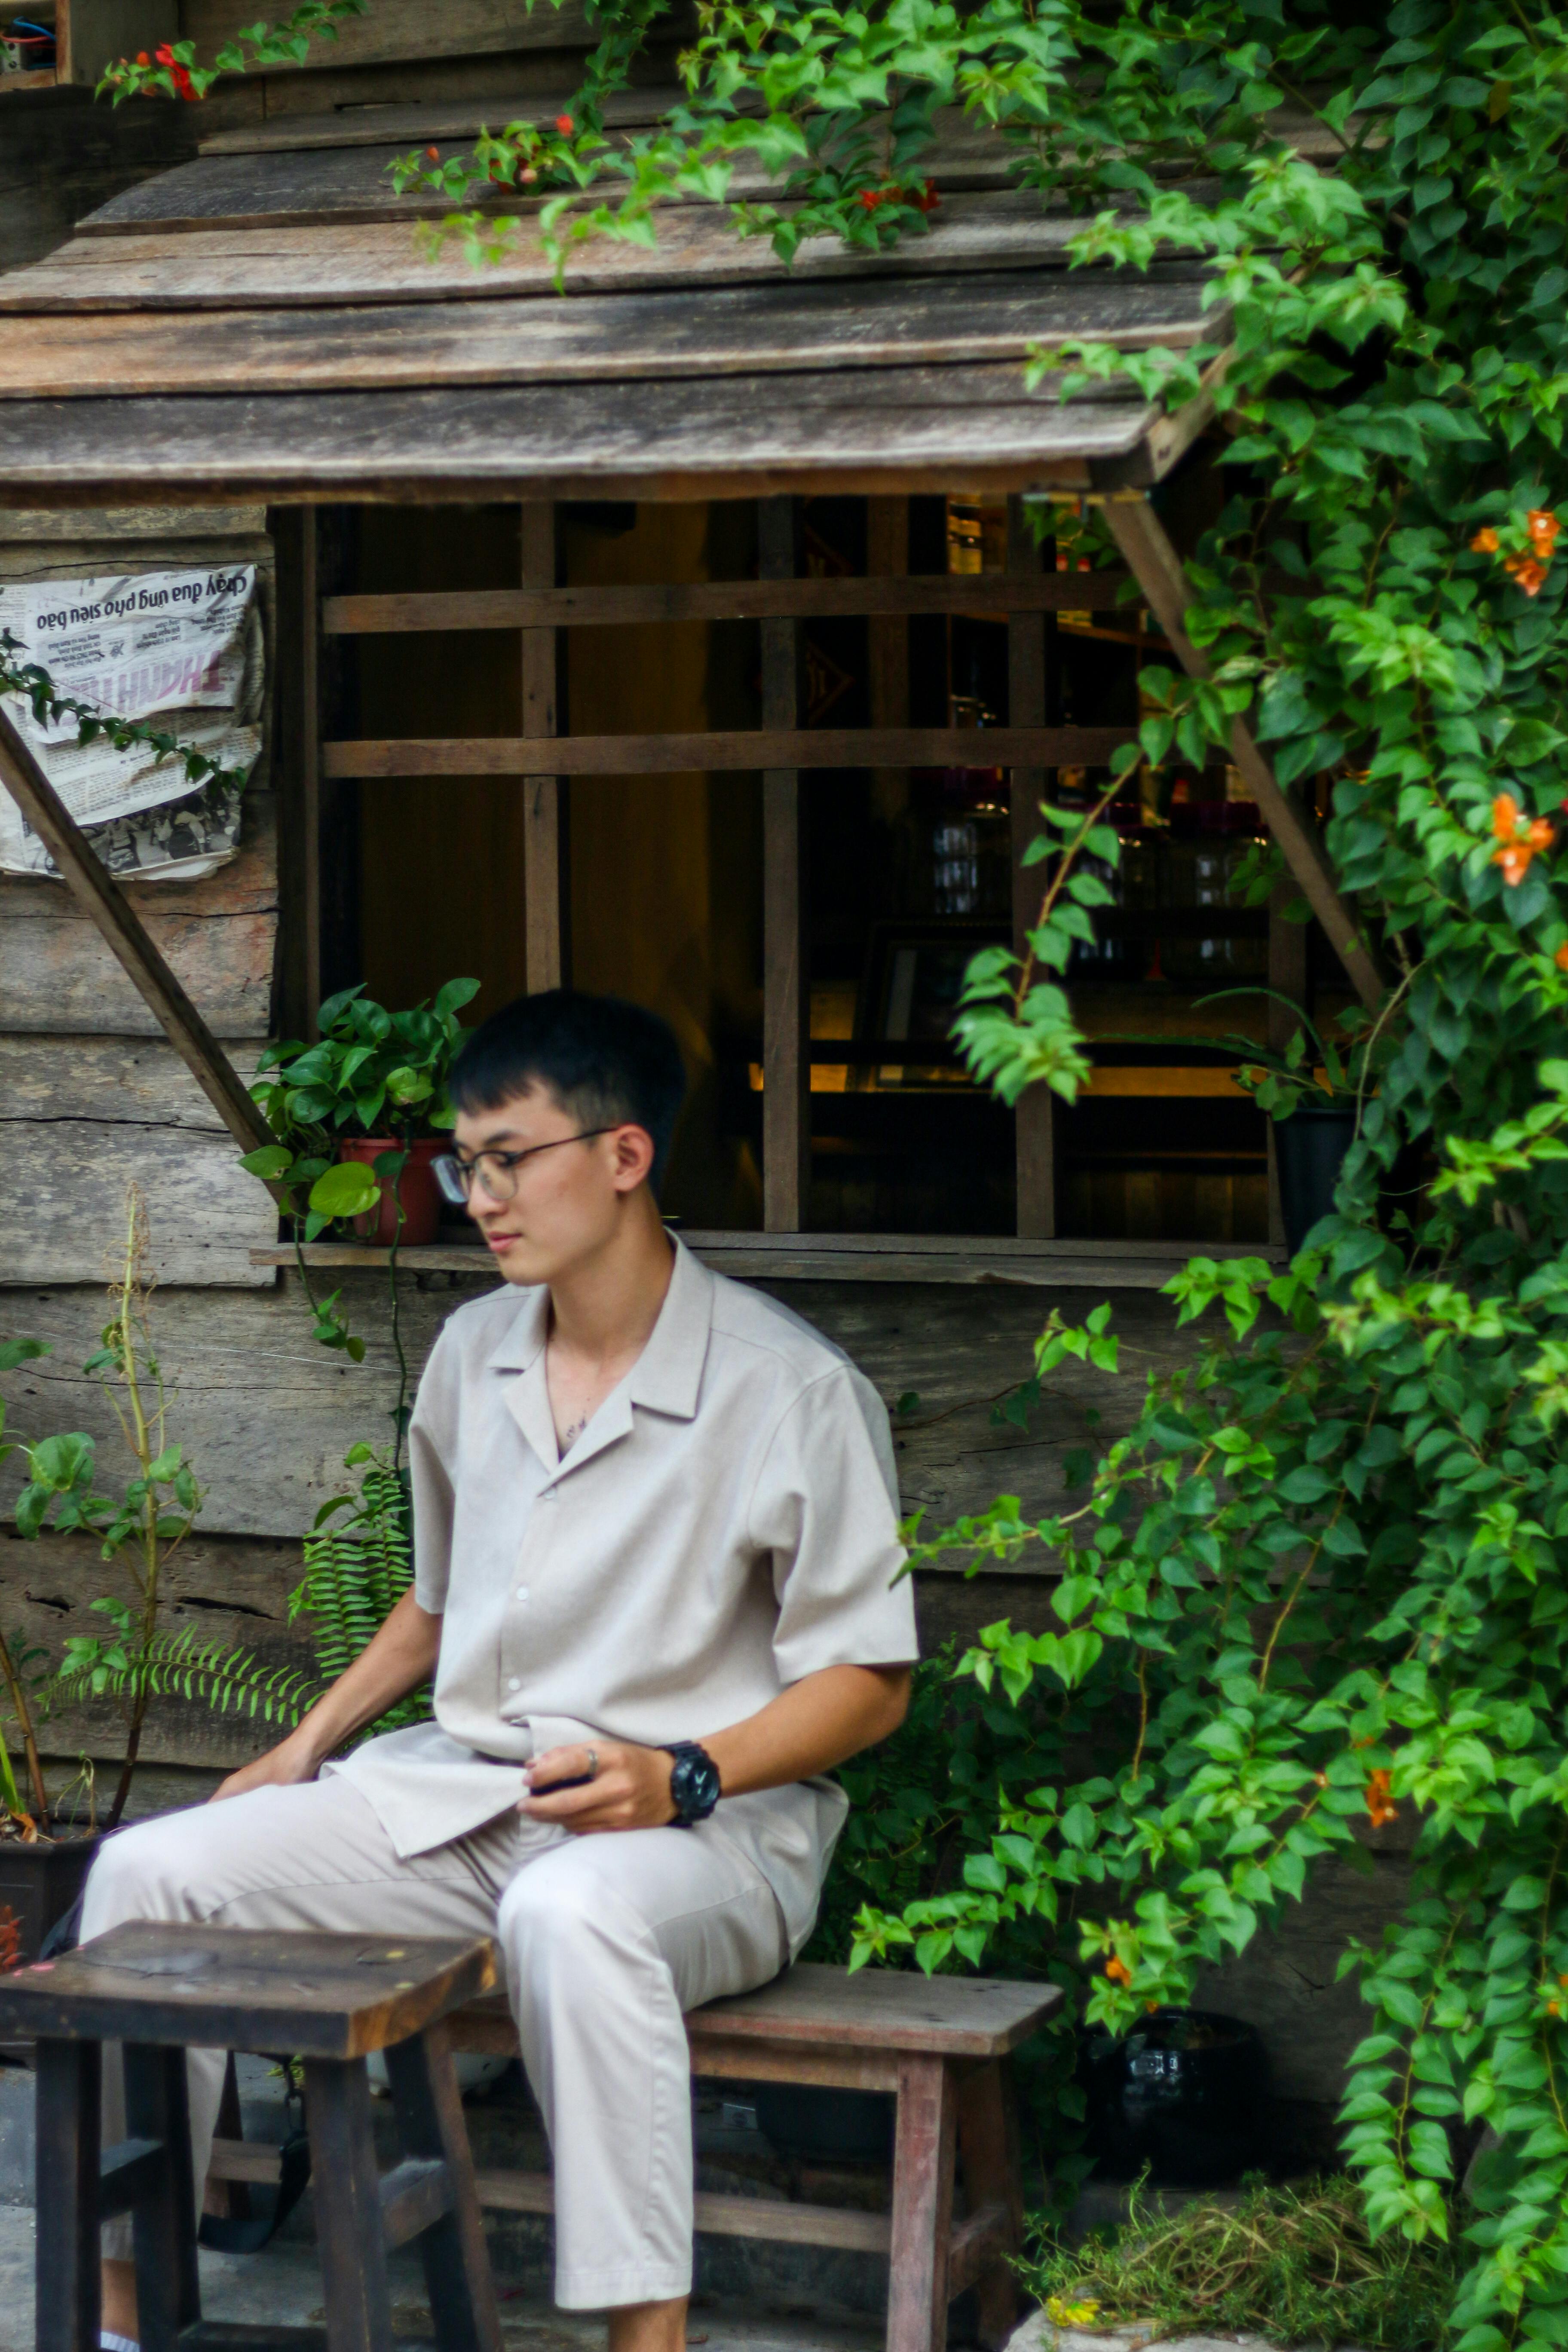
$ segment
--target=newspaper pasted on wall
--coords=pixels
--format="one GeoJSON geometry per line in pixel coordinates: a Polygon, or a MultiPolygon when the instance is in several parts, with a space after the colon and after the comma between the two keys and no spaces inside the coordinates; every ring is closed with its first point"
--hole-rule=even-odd
{"type": "MultiPolygon", "coordinates": [[[[58,690],[109,716],[152,722],[227,769],[247,776],[259,754],[264,659],[254,564],[17,583],[0,589],[0,627],[19,643],[12,661],[44,667],[58,690]]],[[[140,744],[119,750],[102,737],[80,746],[75,718],[39,722],[25,697],[11,694],[3,705],[107,867],[121,877],[195,880],[233,856],[239,838],[242,793],[232,783],[192,787],[181,758],[163,759],[140,744]]],[[[55,876],[58,869],[8,794],[0,789],[0,871],[55,876]]]]}

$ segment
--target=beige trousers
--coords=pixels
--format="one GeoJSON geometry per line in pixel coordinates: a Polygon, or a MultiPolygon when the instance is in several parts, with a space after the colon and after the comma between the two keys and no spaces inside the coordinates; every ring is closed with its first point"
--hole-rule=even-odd
{"type": "MultiPolygon", "coordinates": [[[[563,2308],[594,2309],[678,2297],[690,2290],[693,2148],[684,2010],[768,1980],[789,1957],[778,1902],[742,1843],[713,1822],[691,1831],[672,1828],[577,1837],[510,1811],[467,1839],[402,1860],[365,1798],[336,1776],[303,1786],[268,1789],[136,1825],[106,1843],[89,1877],[82,1940],[130,1919],[191,1920],[247,1927],[496,1937],[527,2073],[551,2137],[556,2184],[556,2300],[563,2308]]],[[[224,2053],[193,2050],[189,2065],[195,2179],[204,2181],[222,2087],[224,2053]]],[[[105,2068],[105,2143],[124,2136],[121,2072],[111,2057],[105,2068]]],[[[108,2225],[105,2252],[129,2253],[128,2224],[108,2225]]]]}

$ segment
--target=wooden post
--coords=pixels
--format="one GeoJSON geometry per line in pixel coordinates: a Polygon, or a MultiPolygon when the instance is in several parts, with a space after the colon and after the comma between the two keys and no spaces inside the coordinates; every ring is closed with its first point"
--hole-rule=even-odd
{"type": "Polygon", "coordinates": [[[0,710],[0,778],[33,829],[43,841],[69,887],[102,935],[243,1152],[248,1152],[276,1140],[234,1068],[115,881],[102,864],[7,716],[0,710]]]}
{"type": "MultiPolygon", "coordinates": [[[[868,617],[868,714],[872,728],[907,727],[910,722],[910,637],[908,615],[886,613],[868,617]]],[[[906,577],[909,566],[909,501],[902,497],[867,499],[867,574],[869,579],[906,577]]],[[[895,824],[908,805],[908,772],[900,769],[877,769],[872,775],[873,802],[878,816],[889,825],[895,824]]]]}
{"type": "MultiPolygon", "coordinates": [[[[1268,986],[1304,1010],[1308,1010],[1308,938],[1305,925],[1285,921],[1281,909],[1296,894],[1290,883],[1280,883],[1271,896],[1268,911],[1268,986]]],[[[1284,1244],[1287,1240],[1279,1181],[1274,1122],[1267,1122],[1268,1205],[1268,1238],[1272,1244],[1284,1244]]],[[[1272,1052],[1283,1054],[1299,1030],[1300,1024],[1292,1018],[1289,1007],[1271,996],[1268,1007],[1268,1043],[1272,1052]]]]}
{"type": "MultiPolygon", "coordinates": [[[[1368,1011],[1375,1010],[1384,994],[1384,982],[1375,961],[1360,934],[1353,915],[1339,894],[1316,833],[1275,777],[1271,765],[1243,722],[1237,719],[1232,728],[1231,752],[1289,867],[1368,1011]]],[[[1187,637],[1182,617],[1194,598],[1177,551],[1146,499],[1105,499],[1106,521],[1183,668],[1193,677],[1206,678],[1212,672],[1207,658],[1187,637]]]]}
{"type": "Polygon", "coordinates": [[[174,2352],[182,2332],[201,2318],[190,2137],[185,2049],[127,2042],[122,2047],[128,2138],[163,2147],[153,2182],[138,2196],[132,2211],[139,2342],[149,2352],[174,2352]]]}
{"type": "MultiPolygon", "coordinates": [[[[808,932],[806,920],[804,814],[797,769],[777,769],[763,773],[763,1222],[767,1232],[797,1233],[805,1228],[809,1200],[811,1156],[808,932]]],[[[763,728],[793,730],[797,724],[797,623],[787,618],[762,622],[763,728]]],[[[759,571],[763,579],[790,578],[795,572],[795,507],[790,498],[765,499],[759,505],[759,571]]]]}
{"type": "Polygon", "coordinates": [[[971,2215],[989,2205],[1000,2206],[1005,2217],[1004,2247],[976,2279],[980,2340],[989,2352],[1001,2352],[1017,2323],[1017,2279],[1007,2256],[1021,2252],[1023,2237],[1021,2169],[1016,2116],[1007,2061],[994,2059],[961,2076],[957,2093],[957,2131],[963,2185],[971,2215]]]}
{"type": "Polygon", "coordinates": [[[305,2059],[304,2072],[312,2163],[312,2190],[324,2295],[328,2352],[393,2352],[393,2335],[379,2172],[375,2157],[368,2083],[363,2058],[344,2062],[305,2059]]]}
{"type": "Polygon", "coordinates": [[[900,2058],[896,2116],[889,2298],[886,2352],[944,2352],[947,2335],[947,2274],[954,2179],[955,2103],[948,2064],[942,2057],[923,2055],[900,2058]]]}
{"type": "Polygon", "coordinates": [[[37,2200],[41,2222],[36,2232],[36,2352],[98,2352],[100,2320],[100,2255],[99,2238],[100,2044],[39,2037],[36,2044],[37,2103],[37,2200]]]}
{"type": "MultiPolygon", "coordinates": [[[[1053,1238],[1057,1231],[1054,1098],[1048,1087],[1037,1082],[1021,1096],[1016,1111],[1016,1232],[1021,1238],[1053,1238]]],[[[1038,809],[1048,782],[1045,769],[1013,769],[1010,797],[1014,887],[1015,950],[1023,953],[1025,935],[1038,920],[1046,866],[1023,866],[1023,854],[1045,824],[1038,809]]],[[[1044,727],[1047,723],[1047,615],[1016,614],[1008,620],[1009,727],[1044,727]]],[[[1041,569],[1041,552],[1028,527],[1021,498],[1008,500],[1008,568],[1010,572],[1035,573],[1041,569]]]]}
{"type": "Polygon", "coordinates": [[[278,639],[275,770],[279,781],[282,1024],[284,1034],[317,1038],[321,996],[321,841],[320,590],[317,515],[312,507],[279,509],[270,520],[279,554],[278,639]]]}
{"type": "MultiPolygon", "coordinates": [[[[553,774],[524,779],[525,975],[529,993],[565,985],[570,965],[569,911],[569,782],[553,774]]],[[[521,630],[522,732],[524,739],[553,738],[558,733],[558,632],[551,625],[521,630]]],[[[552,503],[530,503],[521,508],[521,588],[552,589],[557,584],[556,510],[552,503]]]]}

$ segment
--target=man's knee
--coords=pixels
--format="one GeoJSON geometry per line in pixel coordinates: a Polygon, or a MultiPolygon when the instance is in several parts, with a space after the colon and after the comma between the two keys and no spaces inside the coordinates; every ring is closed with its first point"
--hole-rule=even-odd
{"type": "Polygon", "coordinates": [[[197,1852],[205,1826],[203,1808],[138,1824],[107,1838],[94,1860],[87,1882],[83,1917],[83,1936],[100,1934],[123,1922],[136,1919],[174,1920],[198,1916],[196,1898],[203,1874],[197,1852]]]}
{"type": "MultiPolygon", "coordinates": [[[[648,1938],[640,1919],[594,1874],[573,1868],[552,1867],[555,1855],[523,1870],[506,1889],[499,1908],[497,1932],[509,1963],[509,1975],[515,1985],[546,1973],[568,1984],[590,1974],[608,1958],[634,1951],[646,1957],[648,1938]]],[[[574,1854],[574,1849],[563,1849],[563,1856],[574,1854]]]]}

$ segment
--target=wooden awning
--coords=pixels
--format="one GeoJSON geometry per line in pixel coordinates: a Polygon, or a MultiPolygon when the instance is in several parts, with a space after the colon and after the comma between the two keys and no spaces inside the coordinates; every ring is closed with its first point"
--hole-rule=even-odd
{"type": "Polygon", "coordinates": [[[556,291],[533,217],[518,217],[503,260],[476,267],[453,246],[431,258],[387,187],[384,146],[205,156],[115,198],[47,260],[0,279],[0,503],[27,507],[157,501],[742,497],[789,491],[1134,490],[1158,480],[1209,419],[1206,398],[1173,414],[1123,387],[1097,386],[1064,404],[1052,383],[1027,391],[1022,364],[1032,349],[1079,336],[1139,350],[1224,339],[1225,310],[1207,307],[1202,266],[1177,257],[1143,273],[1066,268],[1072,222],[1016,188],[972,184],[944,197],[931,231],[883,255],[858,256],[823,239],[805,247],[793,271],[708,205],[664,206],[654,248],[597,241],[574,257],[564,294],[556,291]]]}

